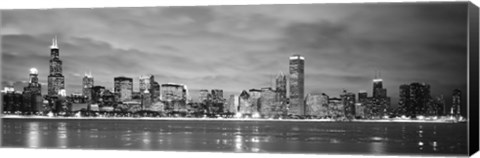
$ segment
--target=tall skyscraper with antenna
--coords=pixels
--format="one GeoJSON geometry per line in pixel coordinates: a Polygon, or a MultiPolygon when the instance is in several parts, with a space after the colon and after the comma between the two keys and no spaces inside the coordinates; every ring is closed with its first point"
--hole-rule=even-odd
{"type": "Polygon", "coordinates": [[[50,68],[50,72],[48,78],[48,95],[51,96],[56,96],[61,90],[65,90],[65,81],[64,77],[62,73],[62,62],[59,58],[59,49],[57,40],[57,36],[53,39],[52,40],[51,51],[50,68]]]}

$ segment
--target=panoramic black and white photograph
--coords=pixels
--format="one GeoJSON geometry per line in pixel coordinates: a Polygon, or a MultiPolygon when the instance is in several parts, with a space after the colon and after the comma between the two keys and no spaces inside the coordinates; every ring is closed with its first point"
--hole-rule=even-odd
{"type": "Polygon", "coordinates": [[[90,8],[23,9],[1,10],[1,145],[8,148],[157,151],[248,153],[385,155],[465,156],[469,154],[468,115],[468,10],[470,2],[411,2],[405,3],[288,4],[181,6],[90,8]]]}

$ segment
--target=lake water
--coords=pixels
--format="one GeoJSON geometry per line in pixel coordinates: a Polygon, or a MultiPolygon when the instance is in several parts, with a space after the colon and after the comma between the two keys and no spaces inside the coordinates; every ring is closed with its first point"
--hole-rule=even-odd
{"type": "Polygon", "coordinates": [[[191,121],[181,120],[177,121],[167,120],[81,120],[21,119],[3,119],[2,130],[2,146],[7,147],[37,148],[110,149],[141,150],[180,151],[246,152],[289,153],[331,153],[352,154],[397,155],[401,154],[416,155],[467,155],[467,124],[429,123],[400,123],[334,122],[287,122],[243,121],[191,121]]]}

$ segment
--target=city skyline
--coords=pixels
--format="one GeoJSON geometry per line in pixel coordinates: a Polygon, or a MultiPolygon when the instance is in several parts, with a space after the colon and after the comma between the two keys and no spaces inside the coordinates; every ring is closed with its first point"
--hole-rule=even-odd
{"type": "Polygon", "coordinates": [[[429,83],[432,87],[433,96],[439,95],[450,96],[453,89],[466,90],[466,13],[460,4],[442,4],[423,6],[419,4],[383,4],[379,5],[333,4],[295,5],[228,6],[188,7],[126,8],[31,10],[4,11],[2,15],[2,56],[2,86],[12,82],[29,80],[26,72],[32,67],[39,69],[39,80],[46,88],[50,39],[57,34],[59,38],[60,57],[63,61],[66,88],[68,93],[81,92],[83,72],[91,71],[97,85],[113,89],[113,77],[126,76],[133,78],[134,92],[139,90],[138,76],[145,74],[153,74],[159,83],[177,82],[188,85],[191,90],[207,89],[222,89],[227,92],[239,94],[243,90],[274,86],[272,82],[279,71],[288,72],[288,57],[296,53],[305,57],[305,95],[312,92],[323,92],[337,97],[343,89],[356,93],[360,90],[367,90],[369,96],[372,95],[371,87],[374,71],[381,70],[384,87],[389,90],[387,95],[397,99],[391,101],[394,106],[398,101],[399,85],[416,81],[429,83]],[[74,21],[70,24],[63,23],[69,16],[78,17],[78,21],[74,21]],[[288,13],[271,14],[270,10],[281,10],[288,13]],[[40,27],[31,28],[32,23],[40,27]],[[384,24],[380,28],[374,24],[384,24]],[[159,20],[149,19],[158,16],[159,20]],[[106,27],[115,24],[119,27],[106,27]],[[82,22],[89,24],[83,27],[82,22]]]}

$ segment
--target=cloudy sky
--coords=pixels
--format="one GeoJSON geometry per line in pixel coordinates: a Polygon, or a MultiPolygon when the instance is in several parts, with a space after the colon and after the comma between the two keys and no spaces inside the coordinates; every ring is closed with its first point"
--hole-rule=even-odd
{"type": "Polygon", "coordinates": [[[245,89],[268,87],[272,85],[273,77],[280,72],[288,73],[288,57],[294,54],[299,54],[305,57],[306,93],[324,92],[332,96],[337,96],[344,89],[354,92],[366,89],[371,96],[373,76],[376,69],[380,71],[389,95],[393,97],[395,105],[398,97],[399,85],[416,81],[430,83],[434,95],[444,94],[449,97],[455,88],[466,90],[467,58],[467,12],[465,4],[430,3],[401,4],[323,4],[224,6],[162,7],[132,8],[58,9],[26,10],[5,10],[1,11],[2,59],[2,85],[17,85],[28,80],[28,71],[32,66],[39,69],[40,82],[44,83],[44,92],[46,91],[51,39],[55,36],[59,37],[60,57],[63,61],[63,72],[66,79],[67,93],[80,92],[81,80],[85,72],[91,71],[95,79],[95,84],[113,88],[113,77],[120,76],[134,77],[134,88],[138,90],[138,77],[143,74],[153,74],[159,83],[173,82],[186,84],[191,89],[224,89],[227,94],[238,93],[245,89]]]}

